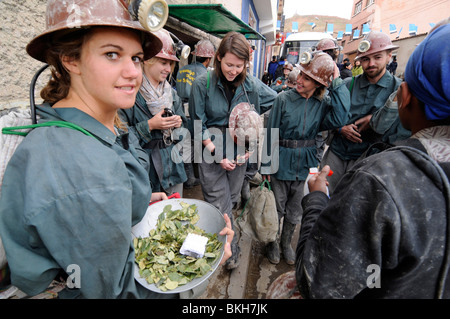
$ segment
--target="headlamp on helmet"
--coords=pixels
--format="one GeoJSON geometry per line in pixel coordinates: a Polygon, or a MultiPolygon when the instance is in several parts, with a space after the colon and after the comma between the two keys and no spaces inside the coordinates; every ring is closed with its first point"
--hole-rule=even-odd
{"type": "Polygon", "coordinates": [[[127,9],[134,20],[139,21],[144,28],[149,31],[154,32],[162,28],[165,24],[168,18],[168,6],[165,0],[121,0],[121,1],[127,9]]]}
{"type": "Polygon", "coordinates": [[[313,57],[313,54],[310,52],[308,51],[306,51],[302,53],[299,59],[300,64],[305,65],[309,64],[313,57]]]}
{"type": "Polygon", "coordinates": [[[370,49],[371,45],[371,42],[369,40],[365,39],[361,41],[358,46],[358,51],[362,53],[366,52],[370,49]]]}
{"type": "Polygon", "coordinates": [[[400,47],[393,45],[388,35],[381,32],[371,31],[365,37],[358,45],[358,55],[354,58],[357,60],[369,55],[383,51],[387,51],[397,49],[400,47]]]}
{"type": "Polygon", "coordinates": [[[189,55],[191,50],[189,46],[184,44],[180,39],[173,34],[174,33],[169,32],[170,35],[174,42],[174,49],[182,59],[187,59],[189,55]]]}

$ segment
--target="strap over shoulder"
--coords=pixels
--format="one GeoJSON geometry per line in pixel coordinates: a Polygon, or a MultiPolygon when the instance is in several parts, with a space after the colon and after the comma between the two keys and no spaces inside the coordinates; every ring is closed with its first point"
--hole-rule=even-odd
{"type": "Polygon", "coordinates": [[[92,134],[83,128],[73,123],[64,121],[46,121],[48,122],[43,122],[41,123],[22,126],[8,127],[6,127],[2,128],[2,133],[5,134],[17,135],[26,136],[29,132],[32,129],[40,127],[49,127],[53,126],[70,128],[81,132],[88,136],[93,137],[94,137],[92,134]],[[19,131],[22,130],[26,130],[26,129],[30,130],[25,132],[23,131],[19,131]]]}

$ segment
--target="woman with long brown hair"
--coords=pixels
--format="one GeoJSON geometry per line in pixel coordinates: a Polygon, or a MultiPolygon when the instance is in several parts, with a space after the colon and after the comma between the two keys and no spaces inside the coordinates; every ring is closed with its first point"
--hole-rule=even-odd
{"type": "MultiPolygon", "coordinates": [[[[256,112],[260,114],[269,110],[277,94],[270,88],[258,79],[247,73],[247,65],[250,59],[250,47],[248,41],[242,34],[235,32],[229,32],[222,40],[219,46],[214,59],[214,72],[209,72],[197,78],[193,85],[189,102],[189,113],[193,121],[194,131],[194,144],[201,140],[202,147],[207,150],[204,157],[200,159],[194,156],[194,161],[199,163],[199,173],[204,199],[232,218],[232,208],[238,202],[246,171],[248,159],[248,152],[244,157],[244,161],[238,161],[238,155],[236,146],[228,131],[229,118],[232,111],[239,103],[247,103],[253,105],[256,112]],[[215,160],[208,160],[208,155],[212,154],[215,160]]],[[[232,243],[232,257],[228,260],[226,265],[229,270],[238,267],[239,250],[236,237],[232,243]]]]}

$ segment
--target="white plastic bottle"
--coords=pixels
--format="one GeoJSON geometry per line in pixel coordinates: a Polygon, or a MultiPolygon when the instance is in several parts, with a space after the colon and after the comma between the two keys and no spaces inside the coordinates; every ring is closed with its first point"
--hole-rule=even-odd
{"type": "MultiPolygon", "coordinates": [[[[304,187],[304,195],[302,196],[305,196],[310,193],[309,189],[308,182],[311,177],[315,174],[319,173],[319,171],[317,167],[312,167],[309,169],[309,173],[307,179],[305,180],[304,187]]],[[[327,186],[327,195],[329,198],[329,191],[327,186]]],[[[329,172],[331,173],[327,176],[330,176],[332,173],[332,171],[329,172]]]]}

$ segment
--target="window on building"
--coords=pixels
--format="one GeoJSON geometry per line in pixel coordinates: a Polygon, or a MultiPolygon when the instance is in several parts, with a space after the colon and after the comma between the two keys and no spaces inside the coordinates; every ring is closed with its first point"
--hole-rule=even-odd
{"type": "Polygon", "coordinates": [[[358,2],[355,5],[354,15],[356,15],[360,13],[362,9],[362,0],[358,2]]]}
{"type": "MultiPolygon", "coordinates": [[[[351,40],[350,41],[354,40],[354,37],[355,31],[359,29],[358,28],[354,28],[352,31],[352,33],[350,37],[351,37],[351,40]]],[[[355,39],[359,39],[357,38],[355,38],[355,39]]]]}
{"type": "Polygon", "coordinates": [[[374,4],[375,0],[366,0],[366,7],[370,6],[370,5],[374,4]]]}

